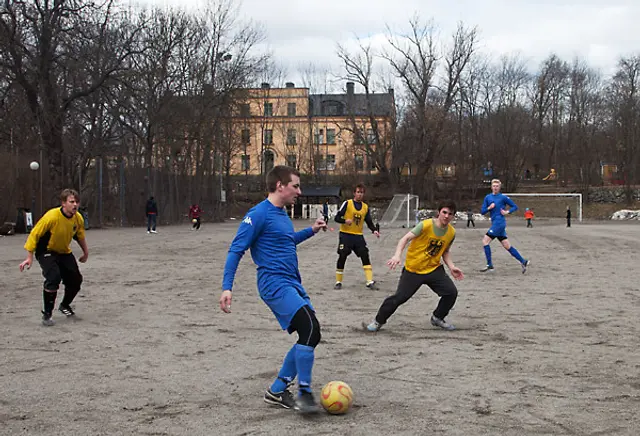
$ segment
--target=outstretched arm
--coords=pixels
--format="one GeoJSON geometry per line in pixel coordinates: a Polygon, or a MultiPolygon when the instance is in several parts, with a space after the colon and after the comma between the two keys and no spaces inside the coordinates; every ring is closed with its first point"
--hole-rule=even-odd
{"type": "Polygon", "coordinates": [[[512,200],[507,196],[505,196],[505,203],[510,206],[509,214],[511,214],[515,213],[518,209],[518,207],[514,201],[512,200]]]}
{"type": "Polygon", "coordinates": [[[229,249],[226,260],[223,275],[223,282],[222,287],[223,291],[231,291],[238,265],[245,252],[246,252],[262,232],[264,224],[264,215],[256,211],[250,211],[244,218],[239,227],[236,235],[229,249]]]}
{"type": "Polygon", "coordinates": [[[485,198],[482,205],[480,213],[483,215],[487,213],[489,210],[488,208],[490,204],[489,201],[487,197],[485,197],[485,198]]]}
{"type": "MultiPolygon", "coordinates": [[[[415,234],[414,231],[410,231],[401,238],[396,246],[396,250],[393,256],[387,261],[387,265],[392,269],[394,269],[401,263],[401,259],[402,253],[409,242],[419,236],[415,234]]],[[[423,224],[421,223],[418,225],[420,226],[423,224]]]]}
{"type": "Polygon", "coordinates": [[[341,224],[345,223],[344,215],[346,211],[347,207],[347,201],[343,202],[334,219],[337,222],[341,224]]]}

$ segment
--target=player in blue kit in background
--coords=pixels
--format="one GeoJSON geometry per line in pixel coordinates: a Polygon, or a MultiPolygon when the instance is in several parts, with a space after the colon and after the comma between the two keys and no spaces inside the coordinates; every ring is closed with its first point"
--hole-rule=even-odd
{"type": "Polygon", "coordinates": [[[494,269],[492,262],[491,250],[489,245],[494,238],[497,238],[508,252],[521,263],[523,275],[531,262],[522,257],[515,247],[511,246],[506,233],[506,221],[505,216],[513,213],[518,210],[518,206],[507,196],[501,193],[501,182],[498,178],[491,181],[492,193],[485,196],[481,210],[481,214],[485,214],[490,211],[491,224],[490,228],[483,238],[483,243],[485,255],[487,262],[486,267],[480,271],[485,272],[492,272],[494,269]],[[504,208],[509,205],[509,209],[504,208]]]}
{"type": "Polygon", "coordinates": [[[276,379],[264,395],[265,402],[287,408],[293,408],[304,413],[316,413],[319,408],[313,396],[311,388],[312,369],[314,361],[314,350],[321,338],[320,327],[309,297],[301,283],[296,246],[326,227],[326,222],[320,218],[311,226],[296,233],[284,206],[293,205],[301,194],[299,174],[295,169],[285,166],[276,166],[267,175],[268,198],[251,209],[244,218],[230,247],[225,264],[220,307],[223,312],[230,313],[233,282],[238,265],[246,250],[250,249],[252,259],[257,266],[257,281],[259,295],[272,311],[282,328],[290,333],[297,332],[299,339],[288,352],[276,379]],[[297,400],[287,388],[297,376],[299,388],[297,400]]]}

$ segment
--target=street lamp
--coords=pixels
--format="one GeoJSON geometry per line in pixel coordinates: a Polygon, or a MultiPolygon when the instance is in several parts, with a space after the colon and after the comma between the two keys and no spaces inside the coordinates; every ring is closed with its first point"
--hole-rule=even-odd
{"type": "Polygon", "coordinates": [[[31,210],[31,227],[33,228],[35,221],[35,212],[36,202],[35,187],[34,182],[36,173],[40,167],[39,163],[36,161],[32,161],[29,166],[29,167],[33,172],[34,175],[31,180],[32,205],[31,210]]]}

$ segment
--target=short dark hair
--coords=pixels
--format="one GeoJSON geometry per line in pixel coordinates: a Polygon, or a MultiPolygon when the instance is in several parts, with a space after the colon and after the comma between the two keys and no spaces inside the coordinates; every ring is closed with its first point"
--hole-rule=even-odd
{"type": "Polygon", "coordinates": [[[66,202],[69,196],[71,196],[75,197],[76,202],[79,203],[80,199],[79,195],[77,191],[73,189],[65,189],[61,192],[60,197],[60,201],[62,202],[66,202]]]}
{"type": "Polygon", "coordinates": [[[457,209],[454,201],[450,200],[442,200],[438,205],[438,212],[439,212],[444,208],[448,208],[449,210],[455,214],[457,211],[457,209]]]}
{"type": "Polygon", "coordinates": [[[291,176],[294,175],[300,178],[300,173],[294,168],[287,166],[283,165],[279,165],[274,167],[269,172],[266,177],[266,181],[268,192],[272,193],[276,191],[277,186],[277,182],[279,182],[284,185],[285,185],[291,182],[291,176]]]}
{"type": "Polygon", "coordinates": [[[358,189],[360,188],[363,192],[366,192],[366,188],[364,184],[360,183],[354,186],[354,192],[358,189]]]}

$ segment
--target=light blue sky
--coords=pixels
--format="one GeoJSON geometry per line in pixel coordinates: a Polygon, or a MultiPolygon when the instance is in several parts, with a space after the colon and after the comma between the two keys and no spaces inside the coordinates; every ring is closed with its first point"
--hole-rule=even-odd
{"type": "MultiPolygon", "coordinates": [[[[496,58],[501,54],[518,52],[533,69],[552,52],[569,61],[577,56],[585,59],[591,66],[600,69],[606,76],[612,72],[620,56],[640,53],[640,31],[637,24],[640,19],[640,0],[586,0],[580,1],[562,0],[554,1],[494,0],[460,1],[424,0],[242,0],[240,8],[241,17],[261,23],[266,31],[267,37],[266,45],[285,68],[288,81],[299,78],[299,65],[310,63],[329,67],[336,73],[340,73],[340,62],[335,54],[337,43],[352,47],[356,36],[371,39],[375,47],[385,41],[386,25],[401,32],[407,29],[409,20],[416,11],[424,19],[433,18],[444,42],[453,31],[458,21],[479,29],[481,51],[496,58]]],[[[205,0],[140,0],[162,5],[186,5],[190,10],[203,4],[205,0]]]]}

